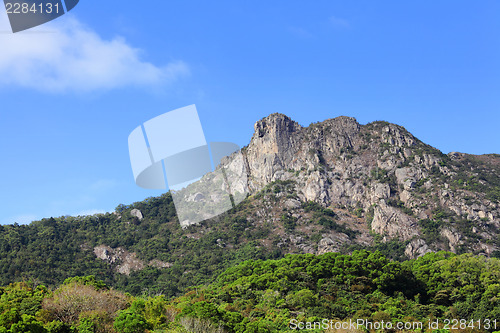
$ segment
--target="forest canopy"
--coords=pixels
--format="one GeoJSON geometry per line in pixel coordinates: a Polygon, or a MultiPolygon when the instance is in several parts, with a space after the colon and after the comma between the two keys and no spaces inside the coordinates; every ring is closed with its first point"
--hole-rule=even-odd
{"type": "Polygon", "coordinates": [[[467,254],[459,255],[446,252],[430,253],[420,258],[403,262],[392,261],[380,253],[361,250],[348,255],[338,253],[289,255],[277,260],[249,260],[226,270],[213,283],[191,287],[180,296],[150,295],[135,296],[115,290],[93,276],[84,276],[69,278],[56,288],[51,289],[32,281],[17,282],[0,288],[0,333],[29,332],[116,332],[120,333],[163,332],[266,332],[291,331],[290,322],[313,322],[325,319],[333,320],[364,319],[392,322],[428,321],[437,318],[445,319],[490,320],[492,325],[480,329],[463,328],[460,332],[489,332],[500,331],[497,321],[500,316],[500,260],[467,254]]]}

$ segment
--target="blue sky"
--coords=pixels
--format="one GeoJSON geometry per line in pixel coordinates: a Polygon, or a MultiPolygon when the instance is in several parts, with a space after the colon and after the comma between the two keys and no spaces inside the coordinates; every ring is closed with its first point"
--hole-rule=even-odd
{"type": "Polygon", "coordinates": [[[383,2],[283,1],[162,1],[138,3],[132,2],[95,2],[83,0],[72,12],[50,23],[24,33],[10,34],[5,11],[0,11],[0,223],[24,223],[44,217],[111,211],[120,203],[128,204],[162,192],[138,188],[134,183],[128,154],[127,139],[130,132],[142,123],[167,111],[196,103],[207,141],[231,141],[243,146],[249,143],[255,121],[274,112],[285,113],[303,125],[341,115],[354,116],[362,124],[376,120],[387,120],[404,126],[419,138],[445,152],[458,151],[475,154],[500,153],[500,3],[496,1],[383,2]]]}

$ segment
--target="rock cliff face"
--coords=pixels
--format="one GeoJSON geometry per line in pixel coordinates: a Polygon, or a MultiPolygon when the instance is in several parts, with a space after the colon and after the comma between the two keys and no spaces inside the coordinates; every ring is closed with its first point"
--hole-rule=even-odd
{"type": "Polygon", "coordinates": [[[155,259],[150,261],[149,264],[146,264],[141,260],[137,258],[136,253],[130,252],[120,247],[116,248],[112,248],[108,246],[104,245],[99,245],[94,248],[93,251],[96,257],[107,262],[110,265],[120,274],[129,275],[134,271],[143,270],[147,265],[159,268],[167,268],[172,267],[170,263],[165,262],[155,259]]]}
{"type": "MultiPolygon", "coordinates": [[[[446,155],[422,142],[400,126],[384,122],[376,122],[361,126],[354,118],[340,117],[303,127],[283,114],[273,114],[255,123],[255,132],[249,145],[241,150],[245,158],[237,160],[227,159],[223,162],[227,165],[245,163],[248,186],[252,194],[257,194],[276,182],[292,184],[296,202],[288,202],[285,208],[294,215],[299,226],[304,219],[304,212],[299,206],[304,203],[313,201],[333,210],[339,218],[339,223],[349,226],[356,224],[360,235],[352,242],[360,244],[370,243],[377,237],[383,241],[398,240],[406,245],[405,254],[410,257],[416,257],[430,251],[449,250],[457,252],[470,251],[490,255],[498,249],[498,231],[500,227],[500,155],[488,155],[478,156],[456,153],[446,155]]],[[[333,232],[320,239],[316,252],[324,252],[337,249],[346,233],[333,232]]],[[[262,213],[254,218],[264,223],[270,219],[269,214],[262,213]]],[[[274,219],[284,212],[279,211],[274,219]]]]}

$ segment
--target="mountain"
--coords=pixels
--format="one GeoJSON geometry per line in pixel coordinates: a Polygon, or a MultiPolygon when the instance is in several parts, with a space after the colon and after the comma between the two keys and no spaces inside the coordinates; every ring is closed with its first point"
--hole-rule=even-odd
{"type": "Polygon", "coordinates": [[[444,154],[419,140],[401,126],[379,121],[361,126],[354,118],[340,117],[303,127],[283,114],[273,114],[255,123],[255,132],[249,144],[238,153],[223,159],[221,167],[244,171],[245,175],[240,179],[249,190],[248,197],[236,207],[221,215],[198,224],[181,226],[177,219],[171,193],[127,205],[119,205],[115,212],[90,216],[49,218],[26,225],[0,226],[0,284],[4,285],[17,280],[36,280],[52,286],[58,285],[68,277],[93,274],[110,285],[135,294],[148,293],[178,294],[189,286],[210,282],[227,268],[248,259],[278,259],[289,253],[308,253],[321,254],[331,252],[350,253],[358,249],[379,250],[389,258],[401,260],[418,257],[428,252],[443,250],[459,253],[470,253],[500,257],[500,155],[492,154],[479,156],[460,153],[444,154]]]}
{"type": "MultiPolygon", "coordinates": [[[[401,126],[379,121],[361,126],[354,118],[340,117],[303,127],[283,114],[273,114],[255,124],[255,132],[249,145],[242,150],[247,168],[248,186],[256,194],[274,181],[293,182],[292,191],[300,203],[312,201],[329,208],[335,213],[337,223],[360,233],[352,243],[363,245],[371,244],[375,235],[383,235],[384,241],[396,239],[408,243],[404,253],[409,257],[414,257],[430,251],[447,250],[454,252],[474,252],[489,255],[498,250],[498,230],[500,226],[500,155],[493,154],[478,156],[459,153],[444,154],[419,140],[401,126]]],[[[334,233],[321,239],[323,253],[338,250],[345,241],[345,233],[334,233]]],[[[290,212],[298,226],[306,226],[309,217],[291,208],[290,212]]],[[[284,201],[285,207],[294,207],[296,201],[284,201]]]]}

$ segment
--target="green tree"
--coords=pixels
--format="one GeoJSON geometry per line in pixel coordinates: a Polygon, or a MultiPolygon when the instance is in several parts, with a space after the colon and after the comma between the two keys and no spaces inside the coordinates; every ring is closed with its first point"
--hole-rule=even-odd
{"type": "Polygon", "coordinates": [[[130,310],[125,310],[120,312],[116,319],[115,318],[114,327],[118,333],[142,333],[151,327],[150,326],[142,314],[136,313],[130,310]]]}
{"type": "Polygon", "coordinates": [[[21,320],[11,326],[10,333],[27,333],[25,332],[34,333],[47,333],[47,330],[44,328],[43,323],[39,322],[34,316],[23,314],[21,320]]]}

